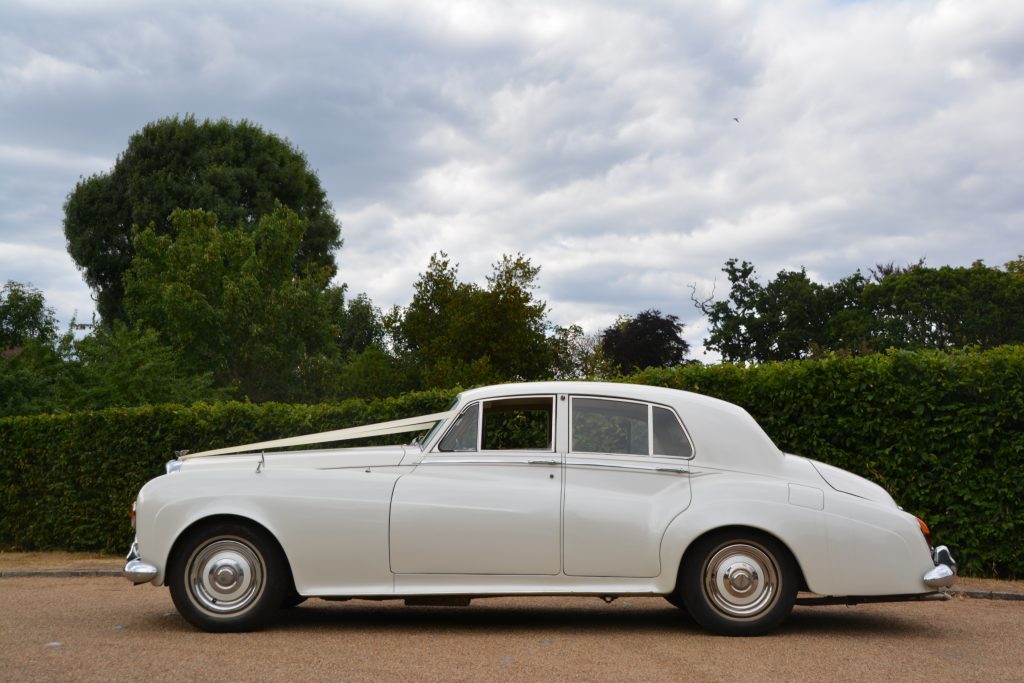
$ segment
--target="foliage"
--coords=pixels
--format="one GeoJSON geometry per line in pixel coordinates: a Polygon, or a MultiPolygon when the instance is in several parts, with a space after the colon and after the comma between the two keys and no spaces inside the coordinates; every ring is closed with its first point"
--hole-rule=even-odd
{"type": "Polygon", "coordinates": [[[912,348],[961,348],[967,346],[990,348],[1003,344],[1024,342],[1024,279],[998,269],[990,268],[979,262],[968,268],[916,268],[886,277],[880,282],[866,287],[863,296],[864,304],[876,320],[876,333],[881,347],[912,348]]]}
{"type": "Polygon", "coordinates": [[[76,387],[66,373],[66,363],[54,348],[35,340],[29,340],[19,347],[0,354],[0,416],[6,416],[50,412],[67,408],[66,394],[76,387]]]}
{"type": "Polygon", "coordinates": [[[683,363],[690,347],[682,337],[683,326],[676,315],[664,315],[658,310],[646,310],[632,317],[622,315],[614,325],[602,331],[600,346],[604,357],[623,371],[633,371],[651,367],[671,367],[683,363]]]}
{"type": "Polygon", "coordinates": [[[339,344],[342,350],[351,353],[361,353],[370,348],[383,349],[385,337],[385,329],[380,312],[365,293],[361,293],[355,298],[348,301],[341,313],[339,344]]]}
{"type": "Polygon", "coordinates": [[[0,548],[31,550],[51,549],[125,551],[132,537],[128,513],[130,503],[144,482],[163,473],[163,465],[177,449],[202,450],[335,429],[438,412],[448,407],[454,394],[448,390],[410,394],[397,398],[370,401],[352,400],[325,406],[235,403],[150,406],[126,409],[119,408],[71,414],[0,418],[0,548]]]}
{"type": "Polygon", "coordinates": [[[305,233],[288,258],[293,271],[300,274],[309,268],[335,270],[332,250],[340,245],[340,228],[318,180],[302,153],[284,140],[247,121],[201,121],[191,116],[165,118],[149,124],[132,136],[111,171],[81,179],[66,200],[64,226],[69,251],[90,286],[95,290],[98,310],[105,322],[124,317],[122,276],[129,269],[135,250],[131,234],[134,226],[151,228],[157,236],[175,237],[177,228],[170,216],[175,209],[204,209],[217,215],[221,227],[254,230],[264,216],[283,206],[293,209],[305,226],[305,233]]]}
{"type": "Polygon", "coordinates": [[[551,350],[552,363],[550,373],[553,378],[563,380],[586,379],[605,379],[617,376],[618,370],[612,362],[604,356],[598,334],[585,334],[582,327],[577,324],[566,327],[556,326],[548,340],[551,350]]]}
{"type": "Polygon", "coordinates": [[[898,351],[859,357],[831,357],[810,361],[770,363],[745,368],[729,364],[648,370],[626,380],[679,388],[717,397],[744,406],[783,450],[811,457],[852,471],[882,485],[905,509],[927,520],[937,542],[948,544],[966,573],[1019,577],[1024,575],[1024,483],[1019,474],[1024,463],[1024,346],[1008,346],[986,351],[898,351]]]}
{"type": "Polygon", "coordinates": [[[25,345],[31,339],[46,345],[53,344],[57,337],[56,321],[53,310],[46,306],[42,292],[29,286],[13,281],[7,281],[0,291],[0,353],[25,345]]]}
{"type": "Polygon", "coordinates": [[[1020,277],[1024,277],[1024,255],[1018,255],[1018,257],[1004,264],[1004,268],[1007,272],[1020,277]]]}
{"type": "Polygon", "coordinates": [[[99,327],[94,332],[75,343],[76,361],[70,367],[76,389],[69,397],[67,403],[71,409],[97,409],[120,406],[135,406],[159,403],[181,403],[202,400],[222,400],[230,397],[226,390],[213,388],[212,373],[193,374],[186,371],[180,353],[160,341],[155,331],[128,328],[124,323],[117,321],[108,327],[99,327]]]}
{"type": "Polygon", "coordinates": [[[753,264],[730,259],[723,269],[731,283],[729,297],[722,301],[694,301],[709,318],[710,332],[704,346],[720,352],[725,360],[736,362],[760,362],[806,358],[836,350],[859,356],[891,348],[910,349],[949,349],[975,345],[984,348],[1024,342],[1024,279],[1014,274],[1012,261],[1002,270],[976,263],[969,268],[927,268],[922,261],[904,268],[888,264],[873,269],[873,282],[857,273],[825,286],[811,281],[805,271],[781,271],[764,286],[757,281],[753,264]]]}
{"type": "Polygon", "coordinates": [[[304,223],[289,209],[280,209],[261,218],[251,231],[219,227],[215,215],[199,210],[173,212],[171,222],[175,236],[161,235],[149,227],[134,237],[136,256],[125,277],[127,316],[133,326],[157,330],[161,339],[177,350],[194,373],[211,372],[217,387],[236,386],[241,395],[254,401],[303,399],[325,382],[324,372],[335,349],[339,332],[336,322],[343,305],[343,289],[328,287],[333,268],[308,266],[300,278],[293,271],[292,256],[302,242],[304,223]]]}
{"type": "Polygon", "coordinates": [[[487,288],[457,281],[457,268],[442,251],[432,256],[426,271],[415,284],[413,300],[406,309],[392,312],[389,326],[397,354],[416,369],[424,387],[445,387],[541,378],[549,373],[551,347],[546,338],[546,303],[534,299],[533,292],[539,271],[522,255],[504,256],[487,279],[487,288]]]}

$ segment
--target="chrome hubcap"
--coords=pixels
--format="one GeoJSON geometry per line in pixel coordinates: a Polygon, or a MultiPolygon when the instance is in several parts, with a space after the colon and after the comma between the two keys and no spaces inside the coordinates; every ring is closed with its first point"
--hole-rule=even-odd
{"type": "Polygon", "coordinates": [[[236,537],[223,537],[214,539],[197,549],[189,560],[186,568],[190,596],[197,605],[203,609],[218,615],[226,615],[244,611],[262,594],[265,578],[263,560],[257,551],[244,540],[236,537]]]}
{"type": "Polygon", "coordinates": [[[703,588],[706,596],[714,607],[726,616],[739,619],[752,618],[771,608],[777,600],[780,581],[780,571],[774,559],[760,548],[750,543],[739,542],[724,545],[713,553],[705,568],[703,588]]]}

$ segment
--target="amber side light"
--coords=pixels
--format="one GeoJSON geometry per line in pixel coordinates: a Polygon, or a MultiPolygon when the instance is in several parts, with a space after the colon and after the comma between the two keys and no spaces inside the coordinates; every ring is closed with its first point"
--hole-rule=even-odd
{"type": "Polygon", "coordinates": [[[931,535],[930,530],[926,523],[921,519],[917,518],[921,531],[924,536],[927,543],[930,548],[932,544],[931,539],[931,535]]]}

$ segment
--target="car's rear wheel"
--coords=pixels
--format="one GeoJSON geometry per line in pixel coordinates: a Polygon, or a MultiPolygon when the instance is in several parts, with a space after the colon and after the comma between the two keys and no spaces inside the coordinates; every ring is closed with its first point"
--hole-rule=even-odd
{"type": "Polygon", "coordinates": [[[754,530],[725,530],[702,538],[688,550],[683,562],[682,595],[686,607],[695,620],[706,629],[724,635],[759,635],[778,627],[791,612],[798,589],[798,574],[795,562],[788,550],[774,538],[754,530]]]}
{"type": "Polygon", "coordinates": [[[191,530],[179,543],[169,565],[169,582],[171,595],[177,609],[188,622],[204,630],[222,632],[254,630],[265,624],[282,603],[288,576],[287,565],[277,545],[267,532],[258,527],[236,522],[218,522],[191,530]]]}

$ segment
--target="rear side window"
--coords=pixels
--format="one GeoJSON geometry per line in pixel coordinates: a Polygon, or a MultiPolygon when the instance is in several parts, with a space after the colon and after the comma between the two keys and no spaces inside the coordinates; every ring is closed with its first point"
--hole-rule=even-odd
{"type": "Polygon", "coordinates": [[[638,455],[649,455],[648,436],[648,406],[644,404],[611,400],[583,398],[574,398],[572,404],[572,440],[571,449],[576,452],[611,453],[638,455]]]}
{"type": "Polygon", "coordinates": [[[653,431],[653,455],[663,455],[689,458],[693,456],[693,448],[675,414],[670,410],[652,405],[653,431]]]}
{"type": "Polygon", "coordinates": [[[693,447],[684,429],[674,412],[666,408],[645,403],[605,399],[574,397],[572,401],[571,432],[571,451],[578,453],[603,453],[646,456],[651,455],[689,458],[693,456],[693,447]]]}

